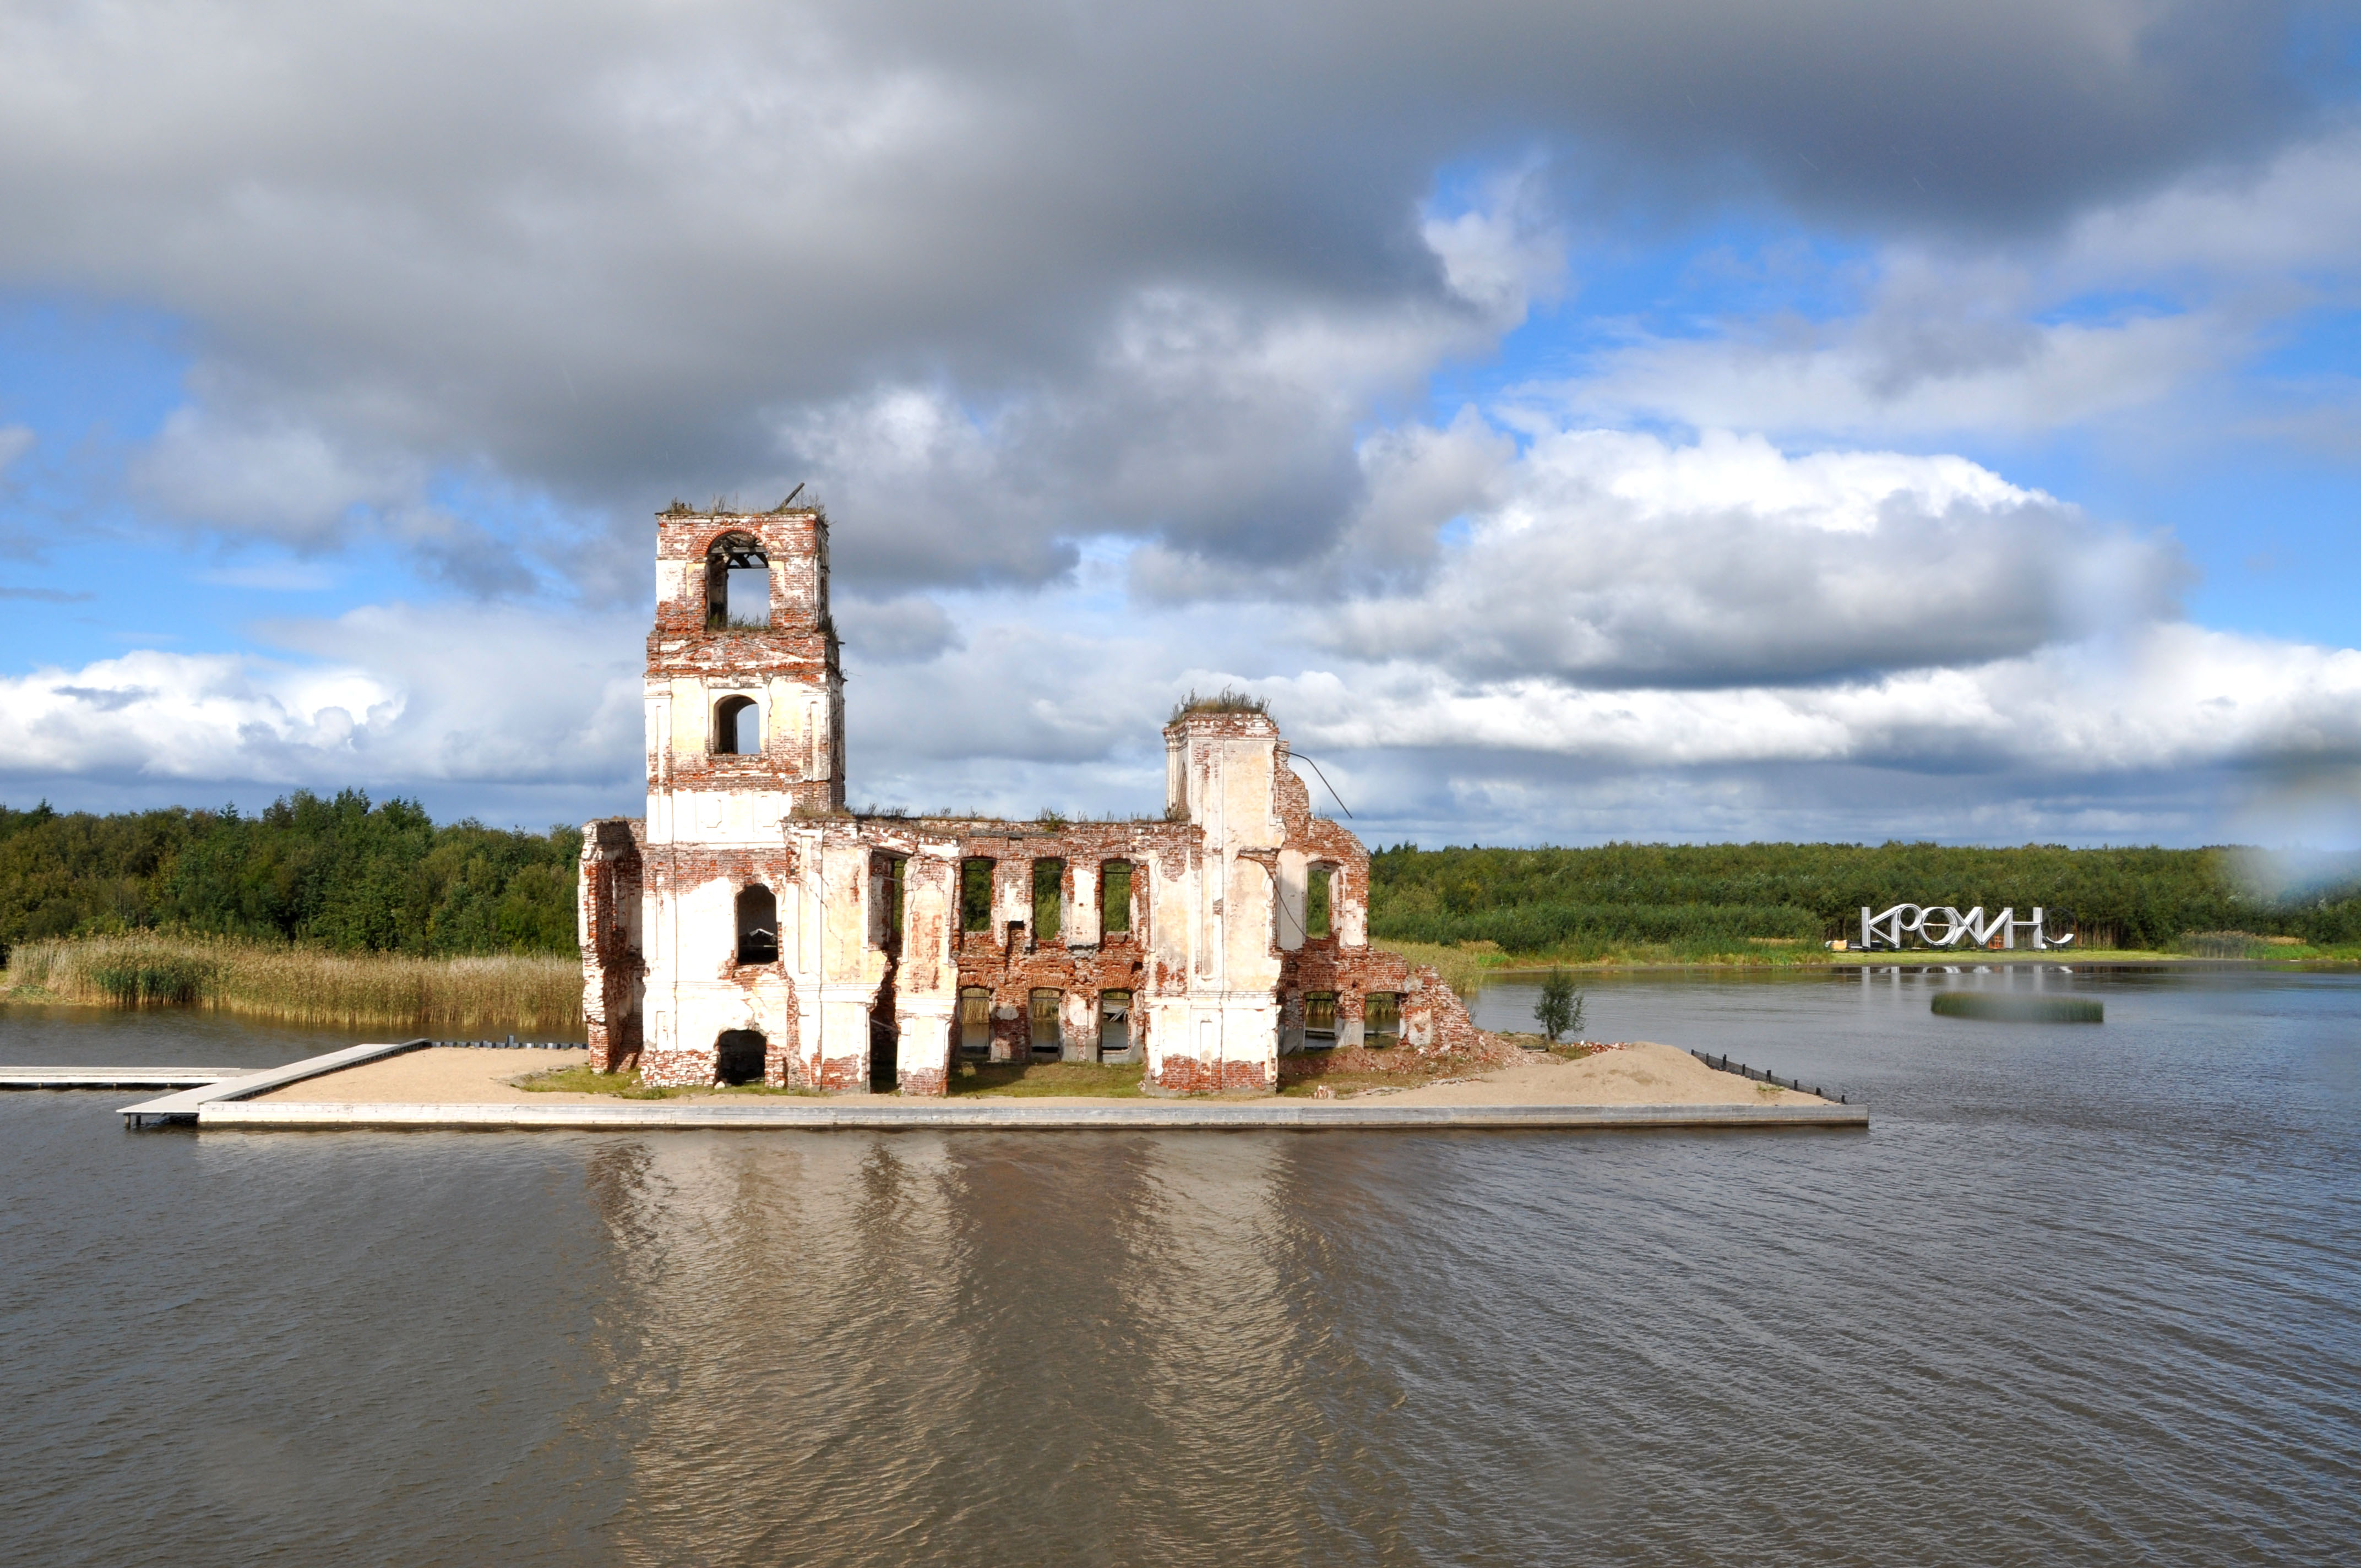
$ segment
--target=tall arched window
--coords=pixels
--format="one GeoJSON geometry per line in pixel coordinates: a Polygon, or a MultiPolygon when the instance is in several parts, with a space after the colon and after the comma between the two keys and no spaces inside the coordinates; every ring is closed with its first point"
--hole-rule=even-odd
{"type": "Polygon", "coordinates": [[[780,955],[775,897],[770,889],[758,883],[743,887],[737,899],[737,961],[745,964],[765,964],[777,961],[780,955]]]}
{"type": "Polygon", "coordinates": [[[762,751],[761,713],[754,700],[740,695],[722,698],[715,709],[714,751],[719,754],[756,755],[762,751]]]}

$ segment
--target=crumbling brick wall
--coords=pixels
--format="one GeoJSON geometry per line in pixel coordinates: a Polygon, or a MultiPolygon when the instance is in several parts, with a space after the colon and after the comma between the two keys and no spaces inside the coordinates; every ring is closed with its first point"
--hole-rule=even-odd
{"type": "Polygon", "coordinates": [[[645,974],[639,939],[642,883],[642,823],[633,819],[609,818],[586,823],[577,889],[578,934],[585,970],[584,1012],[592,1066],[601,1071],[620,1070],[636,1065],[642,1051],[641,989],[645,974]]]}
{"type": "Polygon", "coordinates": [[[1183,995],[1187,990],[1186,965],[1157,964],[1153,902],[1158,861],[1175,859],[1200,837],[1189,824],[1140,820],[1100,823],[959,823],[961,865],[976,859],[994,862],[991,920],[984,930],[958,929],[953,940],[960,992],[988,990],[992,1016],[991,1060],[1026,1059],[1032,1050],[1032,992],[1056,990],[1064,997],[1062,1054],[1067,1060],[1095,1060],[1100,1003],[1108,990],[1132,993],[1131,1044],[1144,1050],[1148,1000],[1155,994],[1183,995]],[[1060,932],[1049,937],[1035,928],[1032,869],[1037,861],[1061,861],[1060,932]],[[1132,865],[1128,931],[1110,935],[1104,929],[1102,868],[1118,861],[1132,865]]]}

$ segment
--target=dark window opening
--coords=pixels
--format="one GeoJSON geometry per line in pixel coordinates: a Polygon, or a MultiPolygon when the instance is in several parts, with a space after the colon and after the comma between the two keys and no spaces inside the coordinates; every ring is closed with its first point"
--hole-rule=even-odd
{"type": "Polygon", "coordinates": [[[1131,994],[1128,991],[1107,991],[1101,993],[1098,1048],[1102,1057],[1124,1055],[1129,1051],[1133,1036],[1130,1018],[1131,994]]]}
{"type": "Polygon", "coordinates": [[[904,858],[878,855],[873,859],[872,869],[873,899],[871,935],[873,945],[890,951],[899,951],[902,938],[907,861],[904,858]]]}
{"type": "Polygon", "coordinates": [[[1062,992],[1051,989],[1034,989],[1030,996],[1030,1045],[1034,1053],[1058,1053],[1062,1051],[1061,1007],[1062,992]]]}
{"type": "Polygon", "coordinates": [[[960,992],[959,1049],[963,1056],[988,1057],[991,1045],[993,992],[987,988],[968,987],[960,992]]]}
{"type": "Polygon", "coordinates": [[[720,1033],[717,1042],[717,1078],[722,1084],[738,1085],[761,1081],[764,1077],[767,1043],[763,1033],[749,1030],[730,1030],[720,1033]]]}
{"type": "Polygon", "coordinates": [[[742,888],[736,901],[737,959],[741,964],[767,964],[779,960],[779,948],[775,897],[770,889],[758,883],[742,888]]]}
{"type": "Polygon", "coordinates": [[[961,930],[965,933],[988,933],[992,927],[994,861],[988,859],[972,858],[962,861],[961,888],[961,930]]]}
{"type": "Polygon", "coordinates": [[[707,630],[766,628],[770,621],[770,565],[758,540],[743,533],[731,533],[716,542],[708,552],[706,566],[707,630]]]}
{"type": "Polygon", "coordinates": [[[1033,928],[1036,941],[1057,940],[1061,937],[1061,910],[1065,863],[1062,860],[1045,859],[1033,861],[1033,928]]]}
{"type": "Polygon", "coordinates": [[[1370,1048],[1389,1048],[1400,1041],[1399,995],[1393,992],[1370,992],[1365,996],[1365,1045],[1370,1048]]]}
{"type": "Polygon", "coordinates": [[[1103,932],[1108,936],[1127,935],[1131,929],[1131,896],[1133,868],[1130,862],[1118,861],[1105,863],[1102,874],[1103,932]]]}
{"type": "Polygon", "coordinates": [[[1332,886],[1333,868],[1325,865],[1313,865],[1308,871],[1305,927],[1307,939],[1323,939],[1332,936],[1332,886]]]}
{"type": "Polygon", "coordinates": [[[716,707],[714,751],[719,754],[758,755],[762,750],[761,714],[755,700],[741,696],[722,698],[716,707]]]}
{"type": "Polygon", "coordinates": [[[1332,992],[1313,992],[1304,993],[1304,1025],[1307,1046],[1334,1045],[1337,1030],[1336,994],[1332,992]]]}

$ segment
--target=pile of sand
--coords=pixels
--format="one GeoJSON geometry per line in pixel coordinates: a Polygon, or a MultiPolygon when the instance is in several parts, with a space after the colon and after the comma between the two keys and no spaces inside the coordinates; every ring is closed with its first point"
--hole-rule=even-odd
{"type": "Polygon", "coordinates": [[[1532,1050],[1504,1069],[1471,1080],[1430,1085],[1400,1092],[1380,1091],[1377,1097],[1385,1104],[1488,1105],[1634,1105],[1824,1104],[1818,1096],[1769,1087],[1708,1067],[1686,1051],[1657,1043],[1635,1042],[1572,1060],[1532,1050]]]}

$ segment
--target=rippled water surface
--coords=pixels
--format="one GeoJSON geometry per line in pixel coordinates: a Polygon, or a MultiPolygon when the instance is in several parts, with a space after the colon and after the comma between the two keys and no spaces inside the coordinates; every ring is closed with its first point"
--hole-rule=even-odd
{"type": "MultiPolygon", "coordinates": [[[[0,1223],[0,1559],[11,1563],[1271,1563],[2349,1562],[2361,1516],[2361,981],[2348,975],[2043,975],[2107,1003],[2104,1025],[2006,1025],[1931,1017],[1931,988],[2034,980],[1902,973],[1832,979],[1633,979],[1589,986],[1586,1034],[1720,1050],[1869,1101],[1872,1131],[1540,1134],[126,1134],[108,1095],[0,1094],[8,1190],[0,1223]]],[[[198,1018],[0,1011],[0,1060],[261,1065],[347,1041],[198,1018]]],[[[1531,987],[1488,990],[1485,1021],[1530,1027],[1531,987]]]]}

